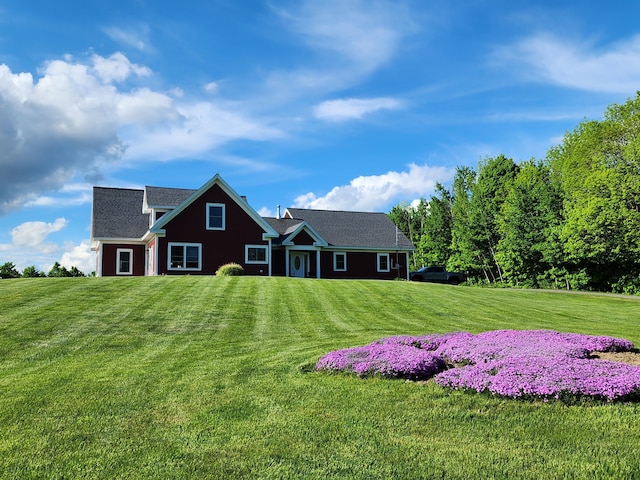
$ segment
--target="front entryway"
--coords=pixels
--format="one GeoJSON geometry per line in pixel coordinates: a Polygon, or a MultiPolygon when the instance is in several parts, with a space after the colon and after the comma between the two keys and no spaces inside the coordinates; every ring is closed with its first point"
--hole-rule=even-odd
{"type": "Polygon", "coordinates": [[[307,264],[307,254],[302,252],[291,252],[290,257],[290,276],[295,277],[303,278],[306,276],[307,264]]]}

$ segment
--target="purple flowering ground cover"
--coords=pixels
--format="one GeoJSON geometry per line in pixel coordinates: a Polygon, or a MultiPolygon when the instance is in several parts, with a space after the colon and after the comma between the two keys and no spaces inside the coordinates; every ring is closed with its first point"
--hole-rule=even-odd
{"type": "Polygon", "coordinates": [[[437,385],[455,389],[467,389],[514,398],[559,398],[566,395],[614,400],[640,399],[640,366],[593,357],[594,352],[630,352],[634,347],[633,343],[625,339],[543,330],[496,330],[475,335],[468,332],[459,332],[418,336],[399,336],[380,339],[368,345],[329,352],[318,360],[316,370],[353,372],[359,376],[379,375],[384,377],[425,380],[433,377],[437,385]]]}

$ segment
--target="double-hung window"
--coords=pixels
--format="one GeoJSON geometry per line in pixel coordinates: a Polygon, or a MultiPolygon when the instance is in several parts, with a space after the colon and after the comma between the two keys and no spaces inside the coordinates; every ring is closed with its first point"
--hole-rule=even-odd
{"type": "Polygon", "coordinates": [[[133,249],[128,249],[118,248],[116,252],[116,275],[133,275],[133,249]]]}
{"type": "Polygon", "coordinates": [[[333,257],[333,270],[336,271],[346,271],[347,269],[347,257],[345,252],[334,252],[333,257]]]}
{"type": "Polygon", "coordinates": [[[390,257],[388,253],[378,253],[377,256],[377,271],[380,272],[389,272],[390,270],[390,257]]]}
{"type": "Polygon", "coordinates": [[[225,204],[213,203],[206,203],[206,230],[225,230],[226,219],[225,204]]]}
{"type": "Polygon", "coordinates": [[[248,264],[268,264],[268,247],[263,245],[245,245],[245,262],[248,264]]]}
{"type": "Polygon", "coordinates": [[[193,243],[169,243],[168,246],[169,251],[168,260],[168,270],[193,271],[198,271],[202,269],[202,245],[193,243]]]}

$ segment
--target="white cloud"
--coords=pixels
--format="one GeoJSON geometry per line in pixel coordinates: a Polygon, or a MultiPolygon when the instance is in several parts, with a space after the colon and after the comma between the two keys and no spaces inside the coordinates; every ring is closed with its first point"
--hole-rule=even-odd
{"type": "Polygon", "coordinates": [[[106,83],[110,83],[114,81],[122,82],[133,75],[142,77],[151,75],[151,70],[147,67],[138,65],[131,63],[122,53],[118,52],[107,58],[96,55],[92,55],[93,68],[101,79],[106,83]]]}
{"type": "Polygon", "coordinates": [[[259,141],[283,137],[283,133],[277,129],[264,125],[252,118],[209,102],[199,102],[179,105],[175,108],[181,118],[181,122],[173,123],[168,122],[155,128],[139,129],[132,131],[132,135],[123,134],[124,138],[129,140],[130,145],[124,158],[145,159],[156,161],[165,161],[192,156],[196,156],[233,140],[240,139],[259,141]]]}
{"type": "Polygon", "coordinates": [[[89,241],[83,241],[80,245],[76,245],[71,242],[66,242],[62,245],[48,240],[49,236],[66,228],[70,222],[66,219],[61,217],[52,222],[34,221],[25,222],[11,229],[11,243],[5,244],[0,244],[0,252],[3,252],[3,257],[14,263],[17,269],[21,271],[27,266],[34,265],[41,271],[47,273],[55,261],[68,268],[75,266],[87,275],[96,269],[96,258],[95,253],[91,251],[89,241]]]}
{"type": "Polygon", "coordinates": [[[46,239],[50,234],[61,230],[67,226],[68,222],[65,218],[58,218],[53,222],[49,223],[38,221],[25,222],[11,230],[12,242],[14,245],[22,247],[42,248],[46,239]]]}
{"type": "Polygon", "coordinates": [[[401,3],[370,0],[328,0],[321,2],[309,0],[302,2],[300,9],[289,17],[293,25],[315,49],[327,51],[345,58],[352,62],[365,71],[371,71],[388,61],[394,53],[408,23],[407,13],[401,3]]]}
{"type": "Polygon", "coordinates": [[[510,68],[516,68],[513,63],[523,63],[529,67],[524,73],[537,80],[572,88],[589,91],[631,94],[635,92],[640,84],[640,35],[636,35],[626,40],[598,49],[589,43],[577,43],[549,34],[540,34],[525,39],[511,47],[503,47],[495,52],[494,59],[510,68]]]}
{"type": "Polygon", "coordinates": [[[309,59],[310,66],[291,71],[278,71],[271,74],[267,83],[269,87],[285,95],[328,92],[354,85],[389,62],[395,55],[402,39],[417,28],[404,2],[393,2],[385,0],[327,0],[323,1],[307,0],[296,4],[296,8],[288,10],[274,8],[286,24],[296,33],[300,35],[303,42],[310,48],[313,55],[309,59]]]}
{"type": "Polygon", "coordinates": [[[217,82],[209,82],[203,86],[204,91],[210,94],[214,94],[218,92],[219,86],[217,82]]]}
{"type": "Polygon", "coordinates": [[[325,195],[320,197],[311,192],[300,196],[295,199],[295,206],[301,208],[330,209],[356,211],[378,211],[389,207],[391,203],[405,200],[415,197],[425,196],[433,192],[436,182],[445,183],[453,177],[455,170],[444,167],[432,167],[424,165],[409,164],[409,171],[397,172],[392,171],[381,175],[361,176],[350,181],[349,185],[337,186],[325,195]]]}
{"type": "Polygon", "coordinates": [[[363,99],[351,98],[325,101],[315,106],[313,110],[316,118],[328,121],[338,122],[355,119],[359,119],[366,115],[382,110],[392,110],[402,108],[402,102],[396,99],[383,97],[371,98],[363,99]]]}
{"type": "Polygon", "coordinates": [[[274,215],[273,211],[267,207],[265,206],[264,206],[257,211],[260,216],[265,217],[273,217],[274,215]]]}
{"type": "Polygon", "coordinates": [[[124,29],[120,27],[109,27],[104,29],[104,32],[114,41],[126,46],[132,47],[140,51],[149,50],[149,43],[148,39],[149,35],[149,26],[143,24],[129,30],[124,29]]]}
{"type": "Polygon", "coordinates": [[[53,207],[76,206],[89,204],[92,200],[92,195],[88,193],[84,193],[78,196],[68,197],[38,196],[24,203],[24,207],[33,207],[37,206],[44,207],[53,207]]]}
{"type": "Polygon", "coordinates": [[[68,57],[45,63],[36,80],[30,73],[13,73],[5,64],[0,64],[0,146],[0,214],[29,205],[47,203],[50,192],[58,190],[75,178],[99,178],[101,170],[124,160],[133,163],[139,160],[165,161],[190,156],[201,157],[222,144],[239,139],[258,141],[281,137],[283,133],[242,111],[242,105],[176,98],[144,86],[128,90],[124,85],[130,77],[140,81],[152,73],[147,67],[131,63],[121,52],[107,57],[93,55],[84,62],[68,57]]]}
{"type": "MultiPolygon", "coordinates": [[[[0,213],[20,206],[35,195],[60,188],[76,174],[94,172],[101,163],[115,161],[119,159],[124,146],[118,136],[119,121],[116,107],[123,96],[92,68],[92,63],[85,64],[56,60],[45,65],[37,82],[29,73],[13,74],[6,65],[0,65],[0,101],[4,107],[0,119],[0,164],[3,174],[0,178],[0,213]]],[[[123,57],[109,57],[115,62],[123,57]]]]}
{"type": "Polygon", "coordinates": [[[60,265],[61,265],[68,269],[74,266],[87,275],[96,270],[96,257],[95,252],[91,252],[90,245],[88,241],[84,241],[79,245],[73,245],[71,244],[66,246],[66,250],[59,261],[60,265]]]}

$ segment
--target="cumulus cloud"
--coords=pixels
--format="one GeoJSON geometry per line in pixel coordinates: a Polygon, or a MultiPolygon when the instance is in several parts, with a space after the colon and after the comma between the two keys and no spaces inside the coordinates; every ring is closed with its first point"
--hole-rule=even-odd
{"type": "Polygon", "coordinates": [[[66,249],[59,261],[60,265],[61,265],[68,269],[74,266],[87,275],[96,270],[96,253],[91,250],[89,241],[84,241],[79,245],[74,245],[72,244],[66,245],[66,249]]]}
{"type": "Polygon", "coordinates": [[[310,192],[295,198],[295,206],[300,208],[329,209],[356,211],[378,211],[386,208],[392,203],[415,197],[425,196],[433,192],[436,183],[445,183],[453,178],[454,170],[446,167],[431,167],[427,165],[410,164],[408,171],[397,172],[393,171],[381,175],[361,176],[350,181],[349,185],[336,186],[325,195],[318,197],[315,193],[310,192]]]}
{"type": "Polygon", "coordinates": [[[104,166],[117,164],[123,160],[135,162],[141,159],[169,160],[189,155],[199,155],[224,143],[239,139],[263,140],[280,136],[280,132],[241,112],[239,106],[177,98],[144,86],[132,88],[127,84],[141,81],[152,74],[150,68],[132,63],[124,54],[116,53],[108,57],[93,55],[82,62],[69,57],[46,63],[35,80],[31,73],[13,73],[7,65],[0,64],[0,190],[0,214],[43,200],[47,193],[57,191],[74,178],[99,179],[104,166]]]}
{"type": "Polygon", "coordinates": [[[87,275],[96,269],[96,258],[95,253],[91,251],[89,241],[84,241],[79,245],[67,241],[63,245],[49,240],[50,235],[66,228],[70,224],[67,219],[60,217],[51,222],[37,221],[24,222],[10,230],[12,243],[0,244],[0,250],[5,258],[10,259],[16,266],[18,270],[23,270],[26,266],[34,265],[40,270],[47,273],[56,261],[67,268],[76,267],[87,275]]]}
{"type": "Polygon", "coordinates": [[[361,118],[366,115],[382,110],[392,110],[402,108],[402,102],[396,99],[383,97],[371,98],[363,99],[351,98],[325,101],[315,106],[313,110],[315,117],[324,120],[334,122],[339,122],[361,118]]]}
{"type": "Polygon", "coordinates": [[[498,49],[493,57],[498,63],[508,65],[512,69],[514,62],[527,65],[524,73],[534,79],[566,87],[590,91],[632,94],[640,84],[640,35],[636,35],[624,41],[609,45],[603,48],[595,48],[591,43],[579,43],[548,34],[540,34],[525,39],[512,46],[498,49]]]}
{"type": "MultiPolygon", "coordinates": [[[[111,162],[119,160],[125,147],[118,136],[119,119],[118,110],[120,103],[137,96],[136,92],[119,93],[111,83],[114,79],[122,80],[128,75],[146,74],[146,70],[131,64],[125,57],[116,54],[108,58],[93,56],[86,65],[68,60],[57,60],[47,63],[37,81],[28,73],[12,73],[8,66],[0,64],[0,104],[2,108],[0,119],[0,168],[4,174],[0,177],[0,213],[17,207],[41,192],[59,189],[76,174],[94,171],[101,162],[111,162]]],[[[155,105],[143,106],[147,109],[155,109],[155,105]]]]}
{"type": "Polygon", "coordinates": [[[64,218],[57,218],[54,222],[48,223],[40,221],[36,221],[26,222],[12,229],[11,234],[13,244],[19,246],[38,247],[42,245],[49,234],[59,231],[66,227],[69,222],[64,218]]]}

